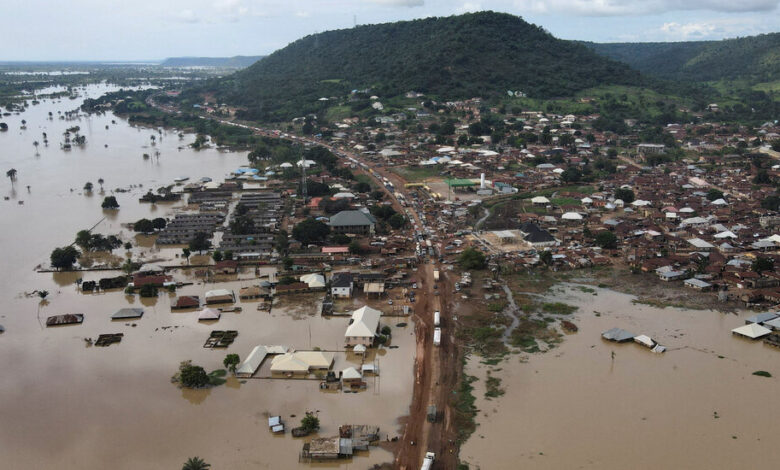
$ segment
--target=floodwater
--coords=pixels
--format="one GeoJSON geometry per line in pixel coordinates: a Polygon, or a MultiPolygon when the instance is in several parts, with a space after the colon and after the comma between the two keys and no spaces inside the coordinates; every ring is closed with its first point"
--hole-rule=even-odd
{"type": "MultiPolygon", "coordinates": [[[[143,217],[169,216],[180,204],[141,204],[136,201],[148,189],[170,184],[176,176],[189,176],[193,181],[206,175],[219,182],[228,172],[247,162],[245,154],[206,150],[177,149],[195,140],[192,134],[180,141],[176,133],[134,128],[112,114],[69,121],[57,119],[57,112],[75,109],[82,101],[64,99],[55,104],[48,100],[22,114],[2,117],[10,131],[0,134],[0,194],[10,200],[0,200],[0,248],[3,252],[0,322],[7,330],[0,335],[0,448],[4,468],[159,469],[179,468],[188,457],[201,456],[215,468],[307,468],[297,460],[304,440],[270,434],[265,416],[280,414],[289,427],[296,426],[306,410],[319,411],[322,436],[336,435],[339,424],[375,424],[391,438],[398,429],[397,418],[407,413],[411,398],[414,346],[413,327],[394,328],[393,344],[400,347],[379,352],[380,378],[368,380],[368,390],[357,394],[320,393],[317,381],[235,380],[207,391],[183,391],[169,381],[181,361],[189,359],[209,371],[221,368],[226,353],[238,353],[242,359],[258,344],[285,345],[301,350],[340,348],[348,318],[322,319],[317,297],[308,298],[306,303],[285,302],[270,313],[256,311],[256,302],[238,303],[244,311],[224,314],[216,324],[199,323],[195,312],[170,312],[171,295],[165,293],[151,300],[128,296],[120,291],[87,295],[77,292],[75,279],[96,280],[113,272],[38,274],[33,268],[47,261],[52,248],[69,244],[78,230],[98,224],[95,230],[134,242],[133,259],[169,258],[165,264],[185,263],[171,255],[180,249],[153,250],[150,241],[136,236],[120,226],[143,217]],[[226,351],[201,348],[212,329],[237,329],[240,335],[226,351]],[[59,147],[64,129],[78,124],[88,145],[65,152],[59,147]],[[52,328],[42,326],[47,316],[63,313],[85,313],[84,324],[52,328]],[[88,347],[84,339],[121,331],[123,342],[106,348],[88,347]],[[139,320],[112,322],[110,316],[121,307],[144,307],[145,315],[139,320]],[[102,211],[98,179],[103,177],[106,195],[115,194],[121,207],[116,213],[102,211]],[[51,292],[45,302],[26,294],[38,289],[51,292]],[[88,180],[96,186],[91,197],[80,190],[88,180]],[[12,185],[4,171],[15,167],[18,180],[12,185]],[[125,193],[112,193],[112,189],[140,185],[125,193]],[[144,160],[141,155],[157,151],[161,157],[144,160]],[[42,146],[42,131],[48,133],[49,147],[42,146]],[[150,146],[151,134],[157,137],[157,146],[150,146]],[[20,130],[21,119],[27,120],[27,130],[20,130]],[[37,155],[33,140],[41,142],[37,155]],[[47,120],[51,110],[56,119],[47,120]]],[[[391,453],[374,447],[349,461],[311,466],[359,468],[393,460],[391,453]]],[[[185,286],[178,294],[202,295],[212,288],[238,288],[254,283],[250,280],[236,280],[227,283],[185,286]]],[[[88,94],[95,97],[112,88],[105,86],[89,86],[88,94]]],[[[390,319],[382,323],[393,325],[404,320],[390,319]]],[[[177,280],[186,280],[185,274],[176,273],[177,280]]]]}
{"type": "Polygon", "coordinates": [[[566,336],[562,345],[545,354],[533,354],[525,364],[515,355],[493,368],[501,370],[492,374],[501,378],[505,395],[488,401],[484,397],[486,371],[490,368],[472,357],[468,366],[469,373],[480,378],[474,385],[479,411],[477,430],[461,450],[461,459],[485,469],[556,469],[560,468],[633,469],[677,468],[694,469],[727,468],[777,468],[780,451],[774,444],[780,427],[773,402],[778,390],[780,350],[731,335],[731,329],[744,324],[744,318],[753,313],[727,314],[705,310],[661,309],[632,303],[631,296],[597,288],[597,295],[568,290],[555,298],[579,307],[574,320],[580,332],[566,336]],[[670,349],[664,354],[655,354],[635,343],[616,344],[602,340],[600,332],[616,326],[638,334],[647,334],[670,349]],[[776,377],[766,378],[751,375],[755,370],[768,370],[776,377]]]}

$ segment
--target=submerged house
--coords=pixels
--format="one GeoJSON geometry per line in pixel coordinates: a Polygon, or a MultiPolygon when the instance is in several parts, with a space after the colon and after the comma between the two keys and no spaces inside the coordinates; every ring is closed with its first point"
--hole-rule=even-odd
{"type": "Polygon", "coordinates": [[[305,375],[314,370],[328,370],[333,365],[335,354],[321,351],[296,351],[279,355],[273,358],[271,368],[271,373],[294,374],[300,374],[305,375]]]}
{"type": "Polygon", "coordinates": [[[345,347],[352,347],[356,345],[372,346],[376,337],[379,326],[379,321],[382,311],[365,306],[353,311],[350,323],[345,333],[345,347]]]}

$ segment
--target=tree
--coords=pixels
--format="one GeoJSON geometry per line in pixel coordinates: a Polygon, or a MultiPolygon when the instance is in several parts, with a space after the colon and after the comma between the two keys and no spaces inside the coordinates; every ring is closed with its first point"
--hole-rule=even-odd
{"type": "Polygon", "coordinates": [[[158,289],[154,284],[149,283],[144,285],[140,287],[139,292],[140,296],[146,298],[150,298],[157,297],[158,293],[158,289]]]}
{"type": "Polygon", "coordinates": [[[769,184],[772,182],[771,178],[768,173],[765,169],[760,169],[757,173],[753,180],[754,185],[755,184],[769,184]]]}
{"type": "Polygon", "coordinates": [[[463,269],[470,270],[476,270],[483,269],[486,265],[486,257],[482,252],[477,250],[473,248],[467,248],[459,257],[458,261],[463,269]]]}
{"type": "Polygon", "coordinates": [[[12,183],[15,181],[16,181],[17,170],[13,168],[6,172],[6,176],[10,179],[12,183]]]}
{"type": "Polygon", "coordinates": [[[293,266],[294,261],[293,259],[289,257],[286,257],[282,260],[285,270],[289,271],[293,266]]]}
{"type": "Polygon", "coordinates": [[[549,266],[552,264],[553,258],[552,252],[548,251],[542,251],[539,255],[540,261],[546,265],[549,266]]]}
{"type": "Polygon", "coordinates": [[[154,232],[155,227],[152,221],[146,218],[142,218],[134,223],[133,228],[135,232],[139,232],[147,234],[154,232]]]}
{"type": "Polygon", "coordinates": [[[706,196],[709,201],[713,201],[718,199],[723,198],[724,195],[723,192],[717,189],[713,188],[712,188],[707,192],[707,196],[706,196]]]}
{"type": "Polygon", "coordinates": [[[58,269],[70,269],[80,255],[80,253],[74,246],[66,246],[68,247],[55,248],[50,255],[51,266],[58,269]]]}
{"type": "Polygon", "coordinates": [[[310,412],[306,412],[305,416],[301,419],[301,428],[308,433],[315,432],[320,428],[320,424],[319,420],[317,416],[310,412]]]}
{"type": "Polygon", "coordinates": [[[603,249],[613,249],[617,248],[617,238],[615,234],[608,231],[604,231],[597,234],[595,238],[595,243],[603,249]]]}
{"type": "Polygon", "coordinates": [[[189,361],[185,361],[180,364],[179,373],[179,380],[182,386],[189,388],[201,388],[209,385],[210,381],[208,375],[202,367],[193,364],[189,361]]]}
{"type": "Polygon", "coordinates": [[[160,230],[164,229],[167,225],[167,223],[166,219],[159,217],[152,220],[153,228],[156,230],[160,230]]]}
{"type": "Polygon", "coordinates": [[[91,182],[87,182],[84,186],[84,191],[89,192],[91,192],[93,189],[93,185],[91,182]]]}
{"type": "Polygon", "coordinates": [[[780,196],[776,195],[770,195],[765,198],[761,203],[761,207],[769,210],[776,211],[780,211],[780,196]]]}
{"type": "Polygon", "coordinates": [[[752,268],[754,272],[760,273],[764,271],[770,271],[774,270],[774,259],[767,257],[757,257],[752,264],[752,268]]]}
{"type": "Polygon", "coordinates": [[[77,233],[75,243],[80,247],[85,250],[89,248],[91,237],[91,233],[87,230],[82,230],[77,233]]]}
{"type": "Polygon", "coordinates": [[[362,193],[367,193],[371,191],[371,186],[368,182],[360,181],[355,184],[354,184],[352,188],[355,192],[362,193]]]}
{"type": "Polygon", "coordinates": [[[240,361],[239,354],[227,354],[223,361],[223,365],[231,372],[234,373],[236,372],[236,368],[240,361]]]}
{"type": "Polygon", "coordinates": [[[223,255],[221,251],[217,250],[212,254],[212,257],[215,262],[219,262],[223,260],[223,255]]]}
{"type": "Polygon", "coordinates": [[[46,290],[41,290],[39,292],[38,290],[38,295],[43,301],[49,294],[50,293],[46,290]]]}
{"type": "Polygon", "coordinates": [[[389,225],[394,229],[399,229],[405,226],[407,222],[406,217],[398,213],[394,213],[388,220],[389,225]]]}
{"type": "Polygon", "coordinates": [[[183,464],[182,470],[207,470],[211,468],[211,465],[207,463],[202,459],[198,457],[191,457],[183,464]]]}
{"type": "Polygon", "coordinates": [[[348,246],[349,250],[350,253],[355,254],[361,254],[363,250],[361,246],[357,240],[351,240],[348,246]]]}
{"type": "Polygon", "coordinates": [[[282,229],[276,235],[274,239],[274,247],[278,253],[283,254],[287,251],[289,244],[288,237],[288,233],[282,229]]]}
{"type": "Polygon", "coordinates": [[[330,227],[324,223],[311,218],[307,218],[295,226],[292,234],[295,239],[305,245],[324,241],[330,233],[330,227]]]}
{"type": "Polygon", "coordinates": [[[189,263],[189,258],[191,254],[191,250],[188,248],[186,247],[182,249],[182,253],[185,258],[186,258],[188,263],[189,263]]]}
{"type": "Polygon", "coordinates": [[[207,234],[203,232],[197,232],[194,236],[189,243],[189,250],[194,251],[201,252],[207,250],[211,247],[211,242],[207,234]]]}
{"type": "Polygon", "coordinates": [[[575,183],[581,180],[582,174],[577,168],[573,167],[567,167],[561,174],[560,176],[563,181],[567,183],[575,183]]]}
{"type": "Polygon", "coordinates": [[[103,178],[99,178],[98,181],[99,186],[100,184],[101,191],[103,191],[104,178],[103,180],[103,178]]]}
{"type": "Polygon", "coordinates": [[[104,198],[104,200],[101,205],[103,209],[117,209],[120,207],[119,204],[114,196],[108,196],[104,198]]]}
{"type": "Polygon", "coordinates": [[[635,200],[635,196],[634,192],[630,189],[626,188],[620,188],[615,191],[615,199],[621,199],[625,204],[629,204],[635,200]]]}

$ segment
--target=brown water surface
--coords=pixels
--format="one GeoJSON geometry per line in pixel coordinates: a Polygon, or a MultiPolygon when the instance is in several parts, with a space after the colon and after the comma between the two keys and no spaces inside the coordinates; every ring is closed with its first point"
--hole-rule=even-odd
{"type": "Polygon", "coordinates": [[[679,468],[692,469],[732,468],[776,468],[780,458],[780,450],[775,444],[780,427],[774,400],[780,390],[780,350],[732,336],[729,330],[741,325],[752,312],[736,315],[704,310],[661,309],[632,303],[633,297],[598,288],[596,296],[568,289],[555,299],[580,306],[574,316],[580,332],[566,336],[562,345],[545,354],[533,354],[525,364],[515,355],[491,369],[501,369],[491,374],[501,378],[505,396],[487,401],[484,397],[487,366],[472,357],[467,370],[481,379],[474,384],[480,410],[477,430],[463,448],[460,458],[484,469],[558,469],[562,468],[633,469],[679,468]],[[655,354],[635,343],[615,344],[601,340],[600,332],[617,326],[637,334],[647,334],[670,349],[664,354],[655,354]],[[755,370],[769,370],[775,377],[769,379],[751,375],[755,370]]]}
{"type": "MultiPolygon", "coordinates": [[[[147,237],[137,237],[120,226],[140,218],[168,216],[182,204],[139,204],[137,200],[147,189],[167,185],[177,176],[208,177],[220,182],[228,172],[246,163],[245,153],[177,148],[195,140],[192,134],[180,140],[175,132],[136,128],[110,114],[69,121],[56,119],[57,111],[73,110],[82,100],[47,101],[20,115],[3,117],[10,131],[0,134],[0,170],[17,169],[17,181],[0,180],[0,207],[0,248],[3,252],[0,321],[7,331],[0,335],[0,450],[2,468],[155,469],[179,468],[188,456],[200,456],[217,468],[306,468],[297,458],[304,440],[270,434],[265,416],[279,413],[289,426],[297,425],[306,410],[319,410],[323,436],[334,435],[340,423],[375,424],[391,436],[395,435],[398,417],[408,412],[412,385],[413,327],[394,328],[393,349],[380,359],[381,377],[376,383],[370,379],[368,391],[357,394],[320,393],[317,381],[229,380],[226,385],[204,391],[183,391],[169,381],[180,361],[189,359],[209,370],[219,369],[226,353],[238,353],[243,359],[257,344],[280,344],[302,349],[318,346],[328,350],[340,347],[348,319],[322,319],[316,303],[308,302],[305,315],[275,308],[271,314],[256,311],[256,302],[246,302],[241,313],[226,313],[213,326],[197,322],[197,312],[170,312],[171,295],[144,300],[115,291],[87,296],[76,291],[76,279],[95,280],[115,272],[37,274],[33,268],[47,261],[52,248],[72,243],[77,231],[98,224],[96,230],[142,245],[133,249],[133,257],[169,259],[171,264],[185,262],[175,258],[181,248],[155,250],[147,237]],[[240,335],[227,351],[201,348],[212,329],[237,329],[240,335]],[[87,146],[66,152],[58,148],[64,129],[76,125],[87,138],[87,146]],[[85,313],[84,324],[45,329],[45,317],[63,313],[85,313]],[[129,306],[146,308],[144,318],[123,322],[110,321],[115,310],[129,306]],[[105,348],[90,347],[83,339],[124,332],[122,343],[105,348]],[[105,195],[114,194],[122,207],[116,213],[102,211],[99,178],[104,178],[105,195]],[[38,289],[51,292],[46,301],[26,294],[38,289]],[[95,188],[91,197],[83,194],[82,187],[90,180],[95,188]],[[160,158],[142,159],[142,154],[160,151],[160,158]],[[49,148],[42,146],[42,132],[48,132],[49,148]],[[150,146],[150,135],[157,135],[157,146],[150,146]],[[21,119],[27,120],[27,130],[20,130],[21,119]],[[37,157],[33,140],[41,142],[37,157]],[[129,188],[129,192],[111,192],[116,188],[129,188]],[[53,111],[55,120],[48,120],[47,111],[53,111]]],[[[348,461],[325,465],[363,468],[393,459],[389,452],[375,448],[348,461]]],[[[247,280],[215,285],[196,284],[180,289],[181,294],[201,295],[213,287],[237,289],[253,282],[247,280]]],[[[98,96],[112,87],[88,87],[89,96],[98,96]]]]}

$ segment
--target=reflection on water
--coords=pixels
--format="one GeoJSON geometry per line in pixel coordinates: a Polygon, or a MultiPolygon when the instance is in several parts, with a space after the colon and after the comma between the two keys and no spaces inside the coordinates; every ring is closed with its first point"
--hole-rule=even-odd
{"type": "Polygon", "coordinates": [[[198,405],[202,404],[211,393],[211,389],[191,389],[183,387],[181,389],[181,396],[189,402],[194,405],[198,405]]]}

